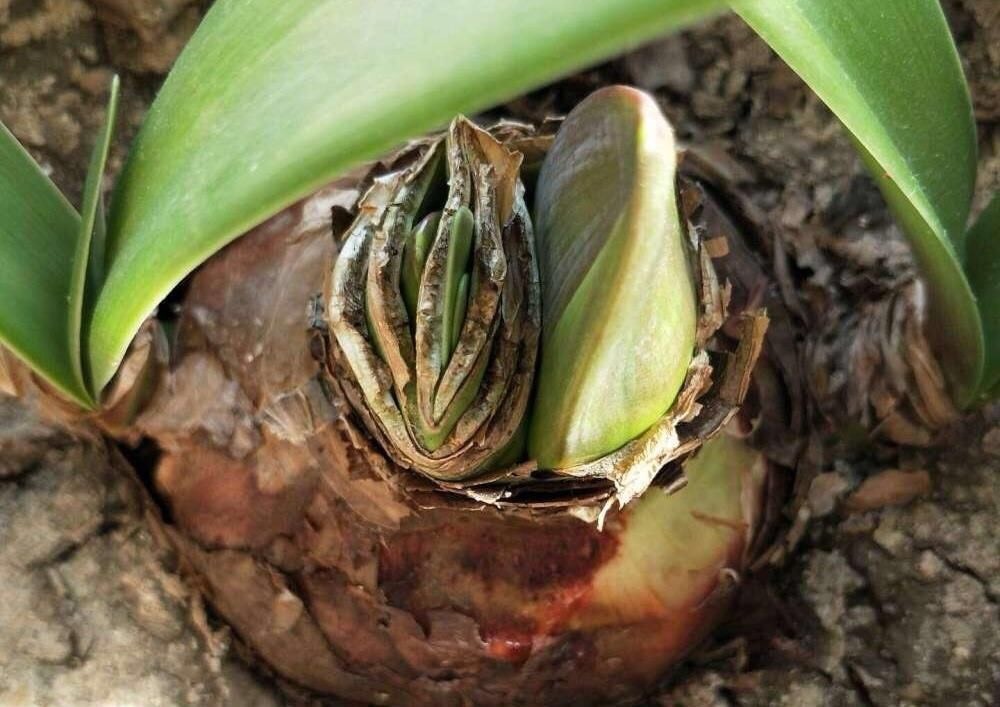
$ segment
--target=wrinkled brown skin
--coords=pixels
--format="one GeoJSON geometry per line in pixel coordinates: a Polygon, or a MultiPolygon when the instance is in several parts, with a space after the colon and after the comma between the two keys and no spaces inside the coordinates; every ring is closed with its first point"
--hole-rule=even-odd
{"type": "Polygon", "coordinates": [[[754,452],[724,474],[734,485],[722,495],[726,512],[699,500],[665,515],[700,537],[715,537],[697,561],[672,556],[694,539],[674,536],[652,560],[628,557],[622,547],[656,548],[659,539],[628,544],[630,521],[648,525],[660,500],[658,488],[622,512],[610,512],[603,530],[566,512],[475,507],[443,497],[430,509],[407,493],[410,474],[391,465],[354,422],[346,403],[322,383],[315,347],[320,340],[308,331],[310,306],[335,255],[330,218],[332,206],[349,207],[357,197],[355,176],[332,185],[269,220],[224,250],[193,275],[184,302],[170,371],[135,427],[162,448],[154,481],[165,508],[164,530],[207,598],[253,654],[285,680],[317,692],[374,704],[604,704],[636,701],[706,634],[728,606],[732,584],[744,567],[761,505],[762,458],[754,452]]]}
{"type": "MultiPolygon", "coordinates": [[[[732,263],[742,274],[727,270],[735,284],[753,282],[744,266],[751,262],[748,249],[765,256],[771,265],[763,291],[770,317],[789,317],[790,326],[771,326],[767,359],[778,366],[791,398],[809,402],[808,426],[801,409],[789,423],[799,439],[811,432],[832,435],[860,434],[872,442],[887,441],[897,445],[929,447],[960,418],[947,377],[933,348],[926,290],[916,271],[909,248],[902,242],[884,243],[842,233],[832,235],[814,228],[775,229],[751,201],[737,190],[739,166],[716,154],[703,155],[695,148],[687,155],[688,171],[725,190],[722,199],[735,214],[747,221],[739,231],[748,238],[730,245],[743,251],[738,263],[732,263]]],[[[776,450],[768,445],[769,456],[776,450]]]]}

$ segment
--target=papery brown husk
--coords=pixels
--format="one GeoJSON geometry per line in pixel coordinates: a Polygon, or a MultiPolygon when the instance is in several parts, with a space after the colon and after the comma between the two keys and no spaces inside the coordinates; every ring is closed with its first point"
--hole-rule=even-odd
{"type": "Polygon", "coordinates": [[[761,552],[753,566],[782,563],[802,538],[813,513],[807,499],[813,479],[846,453],[874,448],[882,444],[924,447],[937,443],[960,418],[948,380],[936,356],[926,329],[929,324],[925,289],[916,272],[912,255],[904,242],[846,233],[829,233],[810,223],[777,225],[740,191],[740,185],[751,178],[738,163],[716,152],[692,147],[686,156],[685,172],[719,195],[727,210],[725,215],[746,238],[729,242],[744,250],[733,263],[721,263],[722,270],[737,284],[754,282],[744,265],[752,261],[764,264],[767,282],[751,286],[757,298],[763,297],[771,322],[764,353],[754,373],[754,389],[749,406],[761,417],[752,441],[771,459],[796,472],[788,480],[791,494],[782,511],[781,528],[772,545],[761,552]],[[757,406],[755,398],[769,401],[757,406]]]}
{"type": "Polygon", "coordinates": [[[929,310],[926,290],[918,275],[910,249],[902,239],[888,239],[882,234],[853,233],[841,222],[833,233],[813,221],[776,224],[738,190],[739,183],[751,177],[737,164],[720,155],[692,149],[688,171],[724,189],[724,202],[745,223],[744,234],[759,234],[752,248],[767,259],[769,276],[780,295],[773,300],[791,320],[791,326],[781,328],[796,339],[773,349],[788,361],[789,354],[798,357],[795,378],[787,377],[802,399],[804,419],[796,429],[830,436],[859,431],[872,443],[885,442],[907,446],[930,446],[960,418],[948,381],[927,333],[929,310]]]}
{"type": "Polygon", "coordinates": [[[345,233],[337,235],[341,250],[326,283],[324,298],[332,376],[369,432],[394,462],[437,481],[462,482],[488,463],[516,435],[531,395],[541,320],[541,295],[532,228],[519,175],[524,154],[513,146],[532,136],[528,126],[504,125],[503,143],[463,117],[455,118],[446,136],[428,138],[403,149],[394,161],[403,165],[379,174],[356,206],[357,217],[345,233]],[[443,312],[446,298],[443,288],[449,239],[437,238],[429,250],[415,313],[408,315],[400,287],[400,274],[409,227],[437,164],[436,156],[447,164],[448,196],[441,212],[440,230],[448,231],[460,207],[470,207],[477,234],[471,256],[474,287],[454,353],[449,357],[441,347],[442,333],[453,312],[443,312]],[[418,429],[447,431],[439,446],[427,447],[418,429]]]}

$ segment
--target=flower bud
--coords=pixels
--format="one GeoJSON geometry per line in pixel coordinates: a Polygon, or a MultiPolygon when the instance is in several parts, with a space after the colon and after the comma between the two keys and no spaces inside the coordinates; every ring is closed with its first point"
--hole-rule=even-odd
{"type": "Polygon", "coordinates": [[[628,87],[611,87],[594,93],[568,115],[543,163],[536,196],[535,219],[543,295],[543,320],[541,362],[529,433],[529,452],[542,468],[565,468],[601,458],[643,433],[668,411],[684,381],[694,350],[698,310],[684,226],[678,212],[676,192],[676,149],[671,129],[651,96],[628,87]]]}

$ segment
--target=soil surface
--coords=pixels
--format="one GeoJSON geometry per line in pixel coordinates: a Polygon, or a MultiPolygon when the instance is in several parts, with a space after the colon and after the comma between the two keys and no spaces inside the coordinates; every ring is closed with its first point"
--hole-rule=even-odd
{"type": "MultiPolygon", "coordinates": [[[[812,519],[792,560],[749,592],[748,612],[767,606],[769,631],[729,631],[743,636],[703,652],[652,705],[1000,705],[1000,543],[997,539],[1000,483],[1000,404],[971,415],[945,435],[936,451],[887,450],[839,460],[812,484],[806,508],[812,519]]],[[[0,705],[280,705],[291,699],[236,657],[228,636],[172,571],[172,565],[147,527],[133,481],[109,465],[101,445],[43,426],[18,402],[0,398],[0,705]]],[[[610,82],[631,82],[655,93],[683,140],[732,158],[732,168],[746,175],[752,200],[786,231],[898,239],[879,196],[831,114],[741,21],[730,17],[691,30],[512,102],[499,112],[530,118],[566,110],[593,89],[610,82]]],[[[92,138],[103,117],[104,92],[113,70],[123,75],[123,112],[110,166],[115,171],[165,71],[196,26],[207,4],[194,0],[0,0],[0,117],[76,202],[92,138]]],[[[977,207],[1000,185],[1000,7],[995,0],[955,0],[945,3],[972,88],[980,135],[981,165],[977,207]]]]}

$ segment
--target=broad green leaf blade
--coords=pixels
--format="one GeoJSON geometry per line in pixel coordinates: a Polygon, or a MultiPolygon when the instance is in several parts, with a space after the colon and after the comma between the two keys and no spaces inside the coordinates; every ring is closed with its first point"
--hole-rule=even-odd
{"type": "Polygon", "coordinates": [[[116,118],[119,92],[119,80],[116,75],[111,82],[104,126],[94,144],[84,187],[80,225],[71,277],[68,325],[69,345],[77,384],[90,393],[89,402],[92,406],[99,392],[92,389],[86,367],[83,344],[85,314],[93,302],[103,280],[106,228],[102,204],[102,184],[116,118]]]}
{"type": "Polygon", "coordinates": [[[529,454],[544,469],[568,468],[605,456],[643,433],[669,410],[683,382],[695,348],[698,307],[676,188],[676,147],[673,132],[653,98],[635,89],[613,86],[595,92],[569,113],[546,156],[537,183],[534,221],[543,299],[541,356],[529,426],[529,454]]]}
{"type": "Polygon", "coordinates": [[[991,397],[1000,396],[1000,193],[993,195],[990,203],[977,219],[967,238],[966,270],[977,298],[985,335],[986,353],[985,371],[980,391],[991,397]]]}
{"type": "Polygon", "coordinates": [[[931,335],[962,405],[971,401],[983,370],[982,329],[971,290],[960,266],[965,224],[968,217],[976,171],[976,135],[970,100],[954,43],[937,0],[733,0],[733,7],[827,104],[847,127],[910,241],[930,291],[931,335]]]}
{"type": "Polygon", "coordinates": [[[457,113],[472,113],[651,38],[720,6],[720,0],[429,0],[418,2],[380,2],[369,0],[220,0],[213,6],[166,81],[135,144],[112,205],[109,224],[109,270],[95,310],[88,342],[95,385],[108,382],[138,326],[174,285],[225,243],[360,160],[373,157],[410,136],[443,124],[457,113]]]}
{"type": "Polygon", "coordinates": [[[79,224],[78,214],[8,130],[0,123],[0,341],[58,390],[82,405],[90,406],[90,397],[75,375],[74,366],[75,351],[71,349],[67,327],[69,319],[69,289],[79,224]]]}

